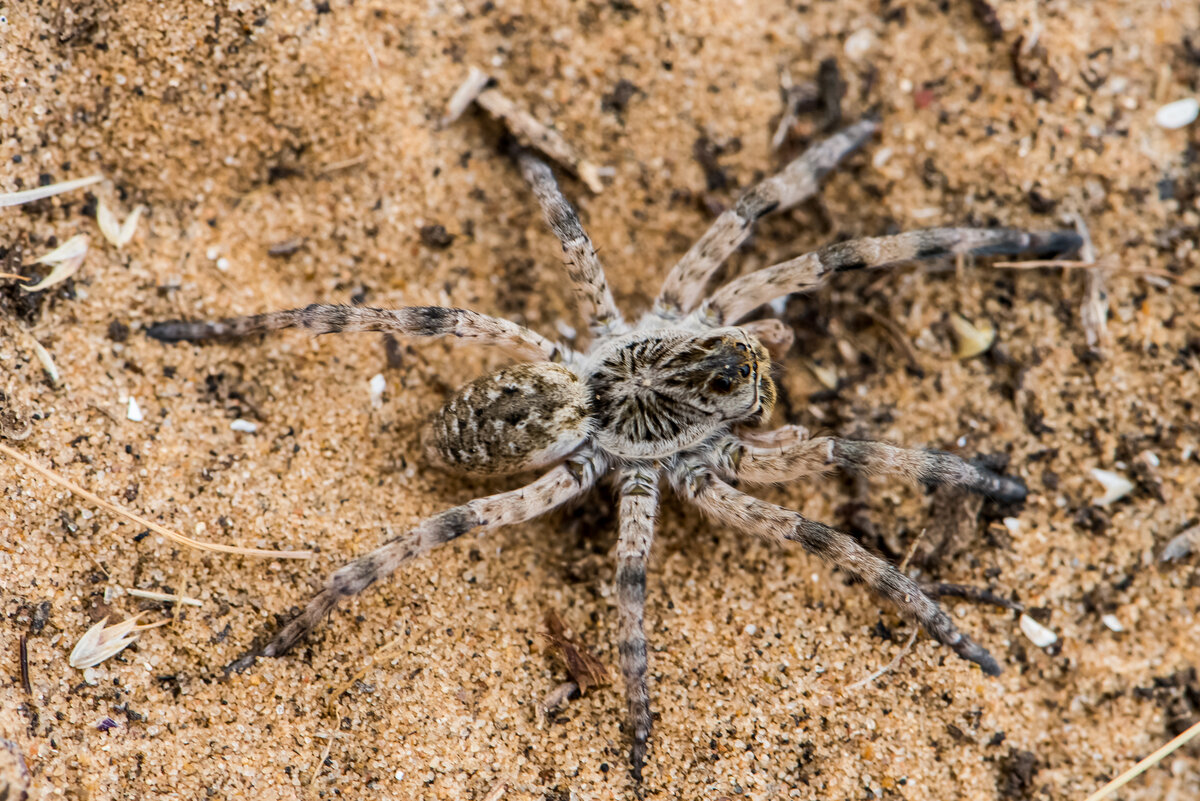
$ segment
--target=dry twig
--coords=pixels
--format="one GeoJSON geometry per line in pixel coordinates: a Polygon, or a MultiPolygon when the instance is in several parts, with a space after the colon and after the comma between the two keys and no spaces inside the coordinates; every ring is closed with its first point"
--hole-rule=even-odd
{"type": "Polygon", "coordinates": [[[304,559],[312,557],[312,552],[307,550],[289,551],[279,551],[235,546],[199,541],[178,533],[105,500],[97,495],[37,464],[9,446],[0,443],[0,452],[37,473],[50,482],[110,512],[151,530],[179,544],[202,550],[258,557],[304,559]]]}

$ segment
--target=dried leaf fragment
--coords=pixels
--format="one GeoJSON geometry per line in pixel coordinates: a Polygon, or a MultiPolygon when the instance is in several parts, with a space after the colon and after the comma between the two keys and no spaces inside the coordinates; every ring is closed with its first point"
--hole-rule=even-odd
{"type": "Polygon", "coordinates": [[[995,328],[989,323],[985,322],[978,326],[956,313],[950,316],[949,321],[955,333],[958,343],[956,358],[963,360],[969,359],[984,353],[992,347],[996,338],[995,328]]]}
{"type": "Polygon", "coordinates": [[[89,239],[86,234],[79,234],[69,239],[63,244],[39,258],[35,262],[53,267],[50,274],[34,285],[22,285],[21,289],[27,292],[41,291],[64,281],[76,272],[82,264],[88,251],[89,239]]]}
{"type": "Polygon", "coordinates": [[[111,626],[107,626],[107,617],[89,629],[80,639],[71,653],[68,661],[71,666],[78,669],[93,667],[122,651],[137,639],[137,632],[167,624],[170,620],[163,620],[152,624],[138,625],[137,621],[143,613],[111,626]]]}
{"type": "Polygon", "coordinates": [[[546,637],[561,656],[571,677],[578,686],[581,694],[585,694],[590,688],[600,686],[608,682],[607,670],[602,662],[581,643],[576,643],[574,639],[567,636],[565,625],[557,613],[552,610],[546,613],[545,622],[547,629],[546,637]]]}

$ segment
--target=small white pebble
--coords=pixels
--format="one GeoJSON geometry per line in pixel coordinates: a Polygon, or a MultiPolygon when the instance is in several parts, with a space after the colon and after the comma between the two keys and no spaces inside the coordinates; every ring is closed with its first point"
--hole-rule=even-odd
{"type": "Polygon", "coordinates": [[[381,408],[383,396],[386,389],[386,380],[382,373],[373,376],[369,381],[368,385],[370,401],[373,408],[381,408]]]}
{"type": "Polygon", "coordinates": [[[872,159],[872,163],[875,168],[881,168],[888,162],[893,154],[893,150],[888,147],[883,147],[876,151],[872,159]]]}
{"type": "Polygon", "coordinates": [[[1093,502],[1097,505],[1107,506],[1124,497],[1132,491],[1134,484],[1125,477],[1115,472],[1094,467],[1090,472],[1093,478],[1099,482],[1105,490],[1105,494],[1093,502]]]}
{"type": "Polygon", "coordinates": [[[848,37],[844,44],[844,50],[847,56],[852,60],[857,61],[867,54],[869,50],[873,47],[876,38],[874,32],[870,29],[864,28],[855,32],[848,37]]]}
{"type": "Polygon", "coordinates": [[[1111,614],[1104,614],[1101,619],[1105,626],[1114,632],[1122,632],[1125,630],[1123,625],[1115,615],[1111,614]]]}
{"type": "Polygon", "coordinates": [[[218,259],[220,252],[219,247],[214,245],[209,247],[206,251],[206,256],[210,261],[214,261],[218,259]]]}
{"type": "Polygon", "coordinates": [[[749,624],[744,627],[744,633],[749,636],[754,636],[757,632],[757,627],[753,624],[749,624]]]}
{"type": "Polygon", "coordinates": [[[1158,109],[1155,114],[1155,123],[1161,127],[1170,130],[1182,128],[1194,122],[1200,114],[1200,102],[1195,98],[1187,98],[1166,104],[1158,109]]]}
{"type": "Polygon", "coordinates": [[[217,269],[223,272],[227,272],[229,270],[230,264],[229,260],[225,257],[221,257],[216,260],[216,265],[217,269]]]}
{"type": "Polygon", "coordinates": [[[84,669],[83,674],[84,682],[91,686],[95,686],[99,684],[100,677],[99,671],[92,667],[84,669]]]}
{"type": "Polygon", "coordinates": [[[132,396],[128,398],[127,415],[127,419],[136,422],[140,422],[144,420],[143,414],[136,400],[132,396]]]}
{"type": "Polygon", "coordinates": [[[1051,645],[1057,641],[1057,635],[1051,630],[1042,625],[1026,614],[1022,614],[1019,620],[1019,624],[1022,631],[1028,639],[1040,648],[1045,648],[1051,645]]]}
{"type": "Polygon", "coordinates": [[[259,427],[257,423],[240,418],[231,421],[230,427],[232,430],[243,433],[255,433],[259,427]]]}
{"type": "Polygon", "coordinates": [[[1011,517],[1006,517],[1001,520],[1003,524],[1011,533],[1016,534],[1020,531],[1021,523],[1019,519],[1011,517]]]}

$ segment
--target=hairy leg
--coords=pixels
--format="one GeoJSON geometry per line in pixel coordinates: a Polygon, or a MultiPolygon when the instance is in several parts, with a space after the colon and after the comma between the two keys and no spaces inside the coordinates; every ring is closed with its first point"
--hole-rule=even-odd
{"type": "Polygon", "coordinates": [[[755,336],[767,349],[774,360],[782,360],[794,342],[794,333],[791,328],[778,319],[764,319],[742,324],[740,327],[755,336]]]}
{"type": "Polygon", "coordinates": [[[705,465],[681,463],[673,470],[670,477],[675,490],[712,518],[728,525],[780,542],[797,542],[808,551],[866,583],[874,592],[893,603],[902,613],[918,621],[933,638],[952,649],[961,657],[977,664],[989,675],[998,675],[1002,669],[987,650],[959,631],[950,618],[916,583],[883,559],[869,552],[848,535],[789,510],[742,493],[722,481],[705,465]]]}
{"type": "Polygon", "coordinates": [[[306,307],[214,321],[166,321],[153,324],[147,330],[147,335],[165,342],[228,340],[290,328],[302,328],[317,334],[349,332],[383,332],[405,337],[436,337],[451,336],[478,344],[497,345],[522,358],[538,361],[569,361],[574,354],[571,350],[513,322],[462,309],[438,307],[408,307],[392,309],[326,304],[313,304],[306,307]]]}
{"type": "Polygon", "coordinates": [[[703,296],[708,281],[716,270],[750,235],[757,220],[771,212],[787,210],[816,193],[822,179],[846,156],[863,145],[878,128],[878,120],[865,119],[812,146],[778,173],[764,180],[744,193],[733,207],[721,214],[708,230],[673,268],[664,283],[654,309],[662,316],[673,317],[692,310],[703,296]]]}
{"type": "Polygon", "coordinates": [[[716,291],[702,305],[697,313],[710,325],[732,324],[759,306],[791,293],[808,291],[821,285],[834,273],[894,265],[920,259],[928,259],[957,254],[991,255],[1025,253],[1045,254],[1070,252],[1081,245],[1079,234],[1069,231],[1047,232],[1027,232],[1003,229],[941,228],[916,231],[892,236],[854,240],[827,246],[821,249],[740,277],[716,291]]]}
{"type": "Polygon", "coordinates": [[[477,499],[430,517],[366,555],[347,564],[330,575],[325,589],[312,599],[305,610],[274,637],[260,654],[264,656],[279,656],[320,625],[321,621],[341,599],[359,593],[376,581],[389,575],[402,564],[440,545],[475,529],[487,530],[532,519],[581,494],[591,487],[603,469],[603,458],[589,451],[582,451],[529,485],[515,490],[477,499]]]}
{"type": "Polygon", "coordinates": [[[574,209],[561,192],[551,170],[546,164],[525,151],[520,151],[516,156],[523,176],[530,186],[541,207],[547,223],[562,244],[569,276],[579,300],[582,313],[593,333],[598,335],[615,332],[623,326],[623,318],[614,300],[592,242],[582,226],[574,209]]]}
{"type": "Polygon", "coordinates": [[[644,616],[647,562],[653,539],[659,492],[657,472],[635,466],[624,472],[620,479],[620,534],[617,546],[618,566],[616,576],[619,617],[619,659],[626,690],[629,723],[633,742],[630,757],[632,775],[636,781],[640,781],[652,725],[647,684],[647,646],[644,630],[644,616]]]}
{"type": "Polygon", "coordinates": [[[734,440],[713,449],[717,459],[713,466],[723,475],[753,484],[779,483],[840,468],[852,473],[871,476],[896,475],[911,484],[928,486],[949,485],[1008,502],[1023,501],[1028,491],[1019,479],[998,474],[943,451],[923,449],[908,449],[874,441],[850,440],[833,437],[797,438],[791,427],[786,427],[777,444],[762,438],[754,441],[734,440]]]}

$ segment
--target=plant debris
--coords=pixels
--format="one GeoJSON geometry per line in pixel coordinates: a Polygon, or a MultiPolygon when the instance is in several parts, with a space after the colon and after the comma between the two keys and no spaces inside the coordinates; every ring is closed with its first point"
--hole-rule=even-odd
{"type": "Polygon", "coordinates": [[[0,454],[5,455],[37,473],[50,482],[112,513],[125,518],[144,528],[149,529],[179,544],[203,550],[250,556],[305,559],[311,558],[312,552],[307,550],[281,551],[233,546],[215,543],[202,542],[180,534],[116,505],[44,468],[11,447],[0,443],[0,454]]]}
{"type": "Polygon", "coordinates": [[[990,323],[985,322],[977,326],[958,313],[950,314],[949,321],[957,340],[957,347],[955,355],[959,360],[966,360],[985,353],[992,347],[996,340],[996,330],[990,323]]]}
{"type": "Polygon", "coordinates": [[[102,197],[97,203],[96,212],[97,222],[104,237],[119,250],[133,238],[141,215],[145,207],[139,204],[124,221],[120,222],[102,197]]]}
{"type": "Polygon", "coordinates": [[[89,629],[80,639],[71,653],[68,660],[70,666],[79,669],[93,667],[110,658],[126,648],[136,640],[140,631],[158,627],[172,621],[168,619],[149,624],[138,625],[137,620],[145,613],[140,613],[117,624],[107,627],[107,616],[89,629]]]}
{"type": "Polygon", "coordinates": [[[551,610],[545,614],[546,636],[553,650],[559,654],[566,666],[568,672],[572,679],[578,686],[581,694],[586,694],[591,688],[604,685],[608,682],[608,672],[604,665],[581,641],[577,643],[574,637],[569,635],[561,618],[555,611],[551,610]]]}
{"type": "Polygon", "coordinates": [[[80,234],[70,238],[64,243],[36,260],[37,263],[53,267],[51,272],[38,283],[30,285],[22,285],[21,289],[27,292],[41,291],[64,281],[78,271],[87,255],[90,240],[86,234],[80,234]]]}
{"type": "Polygon", "coordinates": [[[103,180],[103,175],[96,174],[84,178],[51,184],[28,190],[10,193],[0,194],[0,207],[16,206],[32,202],[98,183],[103,180]]]}
{"type": "Polygon", "coordinates": [[[535,148],[573,173],[595,194],[603,190],[600,168],[581,157],[573,147],[556,131],[544,125],[493,86],[490,77],[473,66],[466,80],[456,91],[449,102],[442,124],[449,124],[459,117],[473,101],[495,118],[504,124],[519,141],[535,148]]]}

